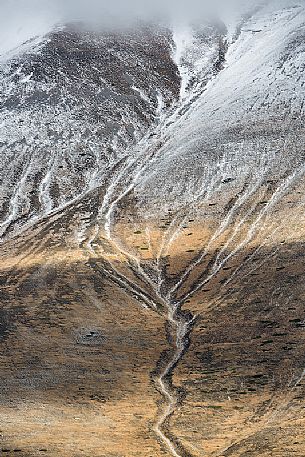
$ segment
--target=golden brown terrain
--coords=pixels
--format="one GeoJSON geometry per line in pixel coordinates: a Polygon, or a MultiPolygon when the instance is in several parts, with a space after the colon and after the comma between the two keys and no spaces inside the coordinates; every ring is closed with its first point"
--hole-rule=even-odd
{"type": "Polygon", "coordinates": [[[87,241],[78,249],[73,244],[73,224],[67,216],[52,218],[11,241],[2,250],[1,291],[1,383],[4,389],[1,404],[1,432],[2,452],[30,456],[159,456],[172,454],[154,429],[168,402],[157,381],[174,352],[177,339],[175,327],[168,319],[166,303],[170,295],[180,303],[179,317],[192,313],[194,318],[185,338],[185,348],[177,363],[166,376],[165,381],[178,403],[161,428],[179,456],[304,456],[304,345],[304,221],[301,181],[297,181],[265,218],[256,232],[253,225],[267,203],[256,202],[246,221],[237,216],[215,237],[218,214],[207,222],[189,219],[180,227],[173,242],[164,244],[161,258],[160,248],[171,228],[167,220],[156,226],[151,220],[145,227],[130,211],[131,224],[117,223],[110,241],[101,229],[89,250],[87,241]],[[157,268],[164,282],[158,290],[146,275],[157,268]],[[47,228],[49,236],[42,235],[47,228]],[[65,241],[59,239],[65,233],[65,241]]]}

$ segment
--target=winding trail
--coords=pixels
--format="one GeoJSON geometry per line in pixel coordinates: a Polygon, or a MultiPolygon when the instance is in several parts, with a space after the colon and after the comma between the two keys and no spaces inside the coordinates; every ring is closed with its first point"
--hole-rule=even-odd
{"type": "Polygon", "coordinates": [[[176,338],[175,343],[176,349],[172,357],[157,379],[157,384],[164,398],[168,402],[154,428],[155,432],[167,447],[174,457],[182,457],[174,443],[166,434],[165,427],[167,422],[175,411],[177,405],[179,400],[179,397],[172,384],[172,378],[173,372],[186,350],[188,345],[188,337],[196,317],[192,317],[189,319],[185,319],[180,313],[177,305],[169,305],[168,312],[168,323],[169,321],[175,330],[176,338]]]}

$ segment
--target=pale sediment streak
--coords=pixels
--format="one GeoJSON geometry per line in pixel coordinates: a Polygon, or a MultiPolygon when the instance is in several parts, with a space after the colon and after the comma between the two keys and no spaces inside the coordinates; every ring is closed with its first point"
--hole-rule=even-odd
{"type": "Polygon", "coordinates": [[[244,190],[232,207],[228,212],[226,216],[205,247],[199,258],[195,260],[190,264],[182,275],[181,275],[179,280],[173,287],[170,291],[168,297],[172,297],[173,295],[179,288],[188,277],[193,270],[199,265],[200,265],[208,253],[210,248],[213,244],[225,231],[229,226],[231,222],[233,217],[236,213],[242,206],[258,189],[262,182],[262,178],[259,178],[252,188],[244,190]]]}
{"type": "Polygon", "coordinates": [[[180,301],[180,305],[191,297],[199,290],[213,279],[230,259],[236,255],[240,251],[251,241],[257,232],[262,229],[262,225],[260,225],[264,218],[269,212],[280,200],[288,191],[295,181],[303,175],[305,170],[305,166],[301,166],[298,170],[288,176],[280,185],[273,194],[266,205],[249,227],[245,238],[227,255],[219,262],[218,262],[225,251],[225,246],[221,249],[216,258],[211,269],[211,273],[191,289],[188,293],[184,295],[180,301]]]}
{"type": "MultiPolygon", "coordinates": [[[[105,224],[105,230],[108,240],[111,241],[119,252],[136,263],[138,271],[145,281],[150,285],[162,304],[167,308],[168,312],[166,319],[174,329],[175,337],[175,350],[173,355],[162,372],[158,377],[156,382],[161,393],[166,402],[166,405],[163,412],[155,424],[154,429],[157,435],[174,457],[182,457],[174,443],[166,434],[167,433],[163,430],[166,423],[174,412],[179,400],[171,384],[171,377],[174,369],[181,359],[187,347],[187,342],[188,334],[195,319],[195,316],[188,320],[184,319],[179,313],[179,305],[171,302],[166,299],[161,292],[160,281],[162,282],[162,272],[158,270],[158,280],[157,284],[153,282],[143,269],[139,259],[135,256],[131,254],[125,249],[112,237],[111,224],[111,217],[112,205],[109,209],[105,224]]],[[[124,192],[121,197],[123,199],[127,192],[124,192]]],[[[120,200],[119,196],[114,205],[120,200]]],[[[149,235],[148,228],[145,232],[149,235]]],[[[156,305],[153,307],[156,309],[156,305]]]]}
{"type": "MultiPolygon", "coordinates": [[[[126,190],[111,203],[106,214],[105,223],[104,228],[107,240],[114,246],[118,253],[136,264],[138,272],[145,282],[149,284],[160,301],[160,302],[168,311],[166,318],[171,324],[175,332],[175,344],[176,348],[172,357],[156,381],[160,391],[166,403],[165,409],[157,421],[154,427],[155,432],[170,452],[175,457],[182,457],[175,445],[163,430],[165,424],[174,412],[178,402],[178,397],[173,391],[170,378],[175,367],[180,360],[187,346],[187,337],[194,318],[188,321],[179,315],[178,305],[170,303],[162,294],[159,285],[153,282],[143,269],[140,260],[125,249],[120,242],[114,239],[112,235],[112,219],[111,215],[114,208],[121,199],[129,193],[132,187],[132,183],[126,190]]],[[[130,282],[130,280],[116,270],[111,263],[111,271],[104,267],[104,271],[116,282],[126,290],[136,295],[143,300],[142,306],[146,309],[150,308],[156,310],[156,304],[141,291],[137,290],[135,291],[130,282]]],[[[96,225],[93,234],[87,242],[87,246],[91,254],[96,254],[92,245],[100,230],[96,225]]],[[[150,241],[149,230],[146,228],[146,233],[150,241]]],[[[158,272],[160,279],[162,273],[158,272]]]]}
{"type": "Polygon", "coordinates": [[[56,158],[50,160],[50,162],[46,173],[43,179],[40,184],[39,189],[39,200],[44,214],[47,214],[51,212],[53,207],[53,202],[50,193],[50,188],[51,180],[56,162],[56,158]]]}
{"type": "Polygon", "coordinates": [[[187,347],[187,342],[188,334],[195,319],[193,316],[189,321],[183,319],[183,317],[179,316],[178,304],[168,304],[168,322],[170,322],[175,329],[176,339],[175,341],[176,349],[173,356],[157,379],[157,383],[163,396],[167,401],[164,411],[155,425],[154,430],[159,437],[167,447],[174,457],[181,457],[179,451],[172,441],[166,435],[163,429],[165,424],[174,412],[178,403],[179,399],[173,391],[173,387],[171,385],[171,377],[174,369],[181,359],[187,347]]]}
{"type": "MultiPolygon", "coordinates": [[[[142,290],[137,287],[135,287],[127,277],[120,273],[118,271],[111,263],[109,266],[103,266],[103,272],[107,274],[113,281],[118,284],[131,295],[134,295],[137,299],[141,301],[141,305],[144,309],[148,310],[150,308],[155,308],[155,304],[148,295],[145,294],[142,290]]],[[[100,269],[96,266],[97,270],[100,269]]]]}
{"type": "Polygon", "coordinates": [[[93,229],[92,232],[91,236],[87,239],[86,246],[90,253],[94,255],[96,254],[96,253],[93,247],[93,244],[97,237],[98,236],[99,228],[98,224],[96,224],[93,229]]]}
{"type": "MultiPolygon", "coordinates": [[[[255,256],[261,251],[268,242],[272,241],[273,236],[278,233],[289,223],[291,224],[292,222],[299,221],[299,215],[298,213],[293,217],[291,219],[290,215],[282,220],[282,223],[271,230],[271,231],[266,237],[260,244],[253,252],[250,256],[243,261],[239,267],[234,270],[224,284],[225,287],[231,282],[240,271],[244,269],[247,264],[254,260],[255,256]]],[[[264,260],[244,274],[240,276],[241,281],[242,280],[247,277],[258,269],[266,263],[279,252],[279,247],[275,247],[270,254],[266,255],[265,256],[264,260]]],[[[291,240],[292,236],[289,236],[284,239],[286,243],[291,240]]],[[[302,203],[302,207],[305,205],[302,203]]]]}
{"type": "Polygon", "coordinates": [[[22,198],[24,190],[30,171],[30,163],[25,169],[24,173],[19,182],[16,189],[10,202],[10,208],[8,217],[0,224],[0,239],[9,227],[14,221],[20,209],[20,199],[22,198]]]}
{"type": "MultiPolygon", "coordinates": [[[[116,187],[113,182],[106,192],[99,216],[100,218],[104,216],[104,231],[107,239],[121,256],[126,258],[137,266],[137,270],[144,282],[150,286],[163,307],[169,312],[165,317],[175,330],[175,352],[163,371],[156,381],[160,391],[166,402],[165,409],[157,421],[154,428],[155,432],[174,457],[182,457],[174,444],[166,434],[163,429],[164,425],[174,412],[178,401],[178,399],[171,384],[170,378],[175,367],[182,357],[187,345],[187,338],[193,319],[187,321],[179,315],[178,305],[171,303],[163,296],[159,282],[155,283],[144,270],[141,265],[141,260],[124,248],[120,242],[113,237],[112,232],[112,215],[114,210],[117,205],[133,188],[143,169],[141,165],[132,181],[111,203],[111,196],[116,187]]],[[[130,280],[116,270],[116,269],[110,262],[112,271],[106,270],[107,274],[116,282],[128,291],[135,294],[135,291],[131,285],[130,280]]],[[[146,309],[150,308],[156,311],[157,305],[152,301],[141,291],[137,290],[137,296],[143,300],[143,307],[146,309]]],[[[86,245],[90,253],[95,255],[93,244],[99,232],[99,227],[97,223],[93,232],[86,245]]],[[[162,273],[157,266],[158,270],[158,277],[162,282],[162,273]]],[[[150,235],[147,227],[146,232],[150,243],[150,235]]],[[[147,165],[148,164],[144,164],[144,169],[147,165]]]]}

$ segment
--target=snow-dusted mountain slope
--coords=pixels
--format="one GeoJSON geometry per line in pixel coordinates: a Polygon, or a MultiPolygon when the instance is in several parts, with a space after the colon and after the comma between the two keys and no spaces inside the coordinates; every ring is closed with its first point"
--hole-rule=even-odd
{"type": "MultiPolygon", "coordinates": [[[[229,151],[231,164],[224,174],[237,174],[239,165],[245,174],[257,167],[277,166],[277,172],[284,173],[287,161],[297,166],[300,159],[302,136],[304,47],[303,42],[304,8],[297,4],[283,6],[271,2],[266,6],[249,8],[226,22],[176,24],[172,31],[164,28],[144,27],[124,35],[88,33],[71,26],[53,33],[34,46],[27,44],[26,50],[1,66],[1,182],[2,216],[1,229],[3,236],[17,220],[19,226],[66,204],[90,189],[101,185],[124,157],[138,155],[131,147],[151,129],[157,128],[155,141],[148,140],[140,144],[141,151],[155,144],[159,152],[148,173],[140,177],[158,198],[158,189],[171,188],[174,181],[175,192],[169,192],[171,203],[179,204],[183,199],[190,200],[208,177],[217,160],[229,151]],[[294,143],[290,151],[288,160],[287,145],[294,143]],[[180,103],[174,107],[180,91],[180,103]]],[[[146,196],[150,191],[140,187],[139,193],[146,196]]]]}
{"type": "Polygon", "coordinates": [[[126,34],[99,34],[75,29],[71,26],[54,32],[37,44],[26,44],[26,50],[1,65],[1,193],[2,215],[1,232],[5,233],[12,223],[20,218],[29,219],[47,213],[73,199],[95,186],[99,185],[107,178],[107,173],[121,161],[127,148],[141,138],[149,128],[157,123],[163,109],[171,105],[178,97],[180,81],[176,66],[171,58],[172,41],[168,31],[147,26],[126,34]]]}
{"type": "Polygon", "coordinates": [[[175,20],[171,25],[142,24],[123,32],[90,31],[81,23],[58,28],[43,39],[31,40],[1,64],[1,163],[0,282],[1,286],[0,335],[1,356],[0,381],[5,395],[0,404],[2,450],[37,455],[147,457],[277,457],[304,457],[305,339],[304,290],[305,189],[304,126],[305,6],[296,0],[236,1],[238,9],[224,8],[219,16],[193,17],[192,21],[175,20]]]}
{"type": "Polygon", "coordinates": [[[303,141],[304,135],[304,73],[305,51],[304,41],[305,21],[304,7],[298,6],[283,9],[277,8],[270,10],[270,6],[259,10],[252,16],[237,26],[234,40],[230,43],[224,57],[223,70],[215,77],[210,80],[206,89],[185,115],[163,132],[164,144],[160,151],[159,158],[144,178],[145,187],[140,187],[139,194],[146,196],[150,187],[154,193],[165,186],[171,189],[174,181],[176,186],[172,193],[172,200],[177,202],[177,193],[184,199],[191,201],[197,190],[203,187],[217,168],[221,160],[225,161],[225,167],[222,171],[224,178],[239,178],[253,174],[262,174],[268,170],[271,176],[283,174],[304,163],[303,141]],[[156,182],[163,185],[155,186],[156,182]]]}

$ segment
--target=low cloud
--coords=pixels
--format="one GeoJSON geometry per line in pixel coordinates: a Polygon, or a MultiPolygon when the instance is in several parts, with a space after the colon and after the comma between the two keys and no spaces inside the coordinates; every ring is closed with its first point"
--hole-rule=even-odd
{"type": "Polygon", "coordinates": [[[79,20],[86,21],[91,21],[102,24],[123,26],[138,18],[145,19],[162,17],[166,20],[197,18],[209,12],[225,14],[230,10],[241,8],[245,5],[250,6],[269,0],[1,0],[0,5],[0,55],[18,46],[30,38],[48,33],[56,24],[79,20]]]}

